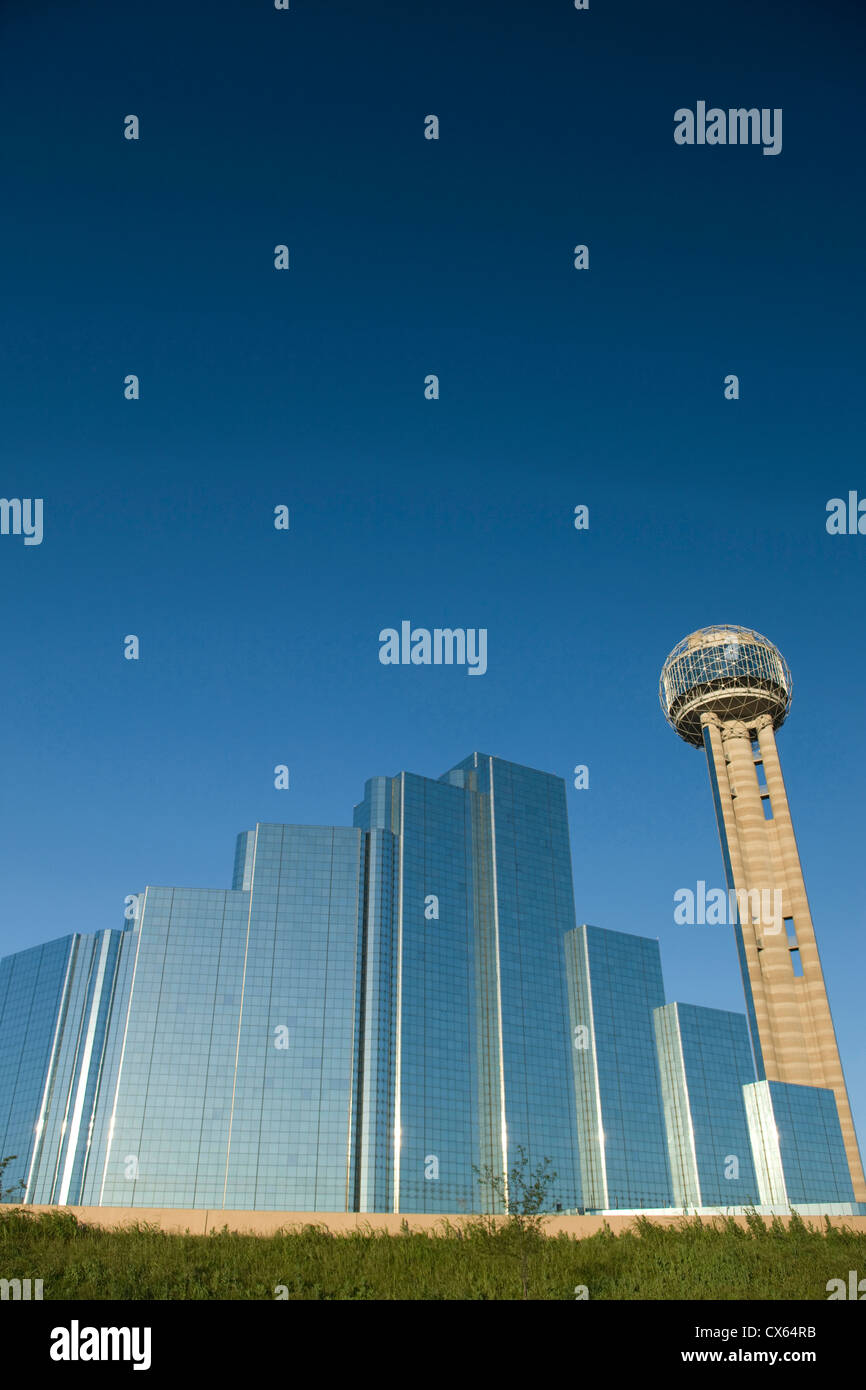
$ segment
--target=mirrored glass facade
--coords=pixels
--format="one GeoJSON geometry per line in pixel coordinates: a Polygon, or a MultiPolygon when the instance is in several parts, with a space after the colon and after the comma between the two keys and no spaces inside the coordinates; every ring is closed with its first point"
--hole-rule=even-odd
{"type": "Polygon", "coordinates": [[[96,1102],[123,932],[106,931],[90,936],[74,934],[0,960],[0,1156],[15,1156],[4,1175],[4,1189],[15,1187],[22,1200],[46,1203],[77,1201],[96,1102]]]}
{"type": "Polygon", "coordinates": [[[671,1206],[672,1195],[652,1011],[665,1002],[658,941],[583,925],[568,933],[566,949],[572,1042],[571,1053],[578,1122],[577,1129],[585,1208],[594,1210],[671,1206]]]}
{"type": "Polygon", "coordinates": [[[360,1111],[359,1210],[372,1210],[376,1192],[401,1211],[462,1212],[499,1204],[484,1176],[510,1171],[523,1148],[530,1171],[548,1159],[557,1176],[551,1200],[568,1210],[581,1202],[573,1094],[568,1077],[568,1018],[563,967],[563,935],[575,922],[564,783],[559,778],[476,753],[436,781],[411,774],[370,780],[354,822],[369,835],[370,874],[365,929],[364,1047],[360,1080],[364,1100],[360,1111]]]}
{"type": "Polygon", "coordinates": [[[362,836],[355,829],[261,825],[239,838],[235,881],[249,881],[248,889],[216,890],[148,888],[128,942],[120,990],[124,1012],[108,1053],[99,1124],[95,1128],[82,1195],[85,1204],[314,1210],[346,1210],[353,1186],[352,1101],[357,1048],[361,886],[364,872],[362,836]]]}
{"type": "Polygon", "coordinates": [[[676,1207],[758,1205],[760,1200],[754,1168],[742,1086],[754,1081],[754,1067],[744,1015],[675,1002],[655,1010],[654,1017],[674,1201],[676,1207]]]}
{"type": "Polygon", "coordinates": [[[745,1086],[744,1092],[761,1203],[786,1207],[790,1204],[852,1203],[854,1194],[834,1093],[828,1089],[764,1080],[745,1086]]]}
{"type": "Polygon", "coordinates": [[[371,778],[349,828],[261,824],[237,837],[231,889],[149,887],[131,899],[123,929],[63,938],[0,961],[0,1153],[18,1155],[5,1183],[23,1180],[28,1202],[122,1207],[455,1213],[503,1209],[503,1185],[524,1154],[527,1179],[548,1160],[555,1177],[547,1209],[568,1211],[732,1204],[784,1189],[791,1201],[840,1201],[845,1188],[832,1093],[797,1086],[751,1093],[748,1132],[742,1086],[754,1080],[743,1018],[665,1002],[657,941],[576,923],[564,782],[556,777],[476,752],[436,780],[409,773],[371,778]],[[731,1154],[741,1160],[737,1182],[722,1174],[731,1154]],[[757,1174],[750,1166],[748,1139],[762,1145],[757,1174]]]}

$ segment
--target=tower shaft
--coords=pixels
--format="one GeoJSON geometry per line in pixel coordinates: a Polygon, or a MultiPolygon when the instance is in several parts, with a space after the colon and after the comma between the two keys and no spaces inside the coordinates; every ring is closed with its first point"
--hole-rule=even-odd
{"type": "Polygon", "coordinates": [[[777,749],[772,718],[768,713],[746,722],[704,712],[701,722],[715,801],[729,890],[735,891],[738,908],[736,930],[751,1033],[759,1076],[771,1080],[830,1089],[834,1092],[856,1200],[866,1202],[866,1184],[777,749]]]}

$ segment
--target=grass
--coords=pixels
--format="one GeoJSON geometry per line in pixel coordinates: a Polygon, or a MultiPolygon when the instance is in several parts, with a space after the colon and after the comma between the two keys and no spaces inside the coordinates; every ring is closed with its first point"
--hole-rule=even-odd
{"type": "Polygon", "coordinates": [[[483,1219],[437,1228],[437,1232],[390,1235],[371,1229],[338,1236],[312,1224],[266,1237],[221,1231],[205,1236],[169,1234],[143,1223],[114,1231],[86,1225],[66,1211],[32,1214],[19,1208],[0,1209],[0,1278],[43,1279],[45,1300],[273,1300],[278,1285],[294,1300],[521,1300],[521,1249],[526,1258],[530,1299],[575,1299],[575,1286],[586,1285],[590,1300],[671,1299],[675,1300],[744,1299],[827,1300],[826,1282],[856,1269],[866,1274],[866,1234],[843,1227],[812,1227],[795,1216],[788,1225],[751,1216],[745,1229],[721,1217],[712,1223],[687,1218],[668,1228],[639,1217],[628,1231],[614,1236],[608,1227],[591,1237],[521,1234],[507,1227],[492,1231],[483,1219]]]}

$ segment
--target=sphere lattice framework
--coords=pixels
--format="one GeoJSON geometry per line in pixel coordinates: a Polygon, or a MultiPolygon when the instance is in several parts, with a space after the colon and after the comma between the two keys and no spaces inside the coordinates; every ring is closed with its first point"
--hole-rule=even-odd
{"type": "Polygon", "coordinates": [[[659,687],[659,698],[665,718],[684,740],[697,746],[702,744],[701,715],[711,713],[725,720],[739,720],[749,725],[762,715],[770,715],[777,730],[787,717],[792,695],[791,673],[782,655],[770,641],[755,631],[734,624],[703,628],[682,640],[671,652],[662,669],[659,687]]]}

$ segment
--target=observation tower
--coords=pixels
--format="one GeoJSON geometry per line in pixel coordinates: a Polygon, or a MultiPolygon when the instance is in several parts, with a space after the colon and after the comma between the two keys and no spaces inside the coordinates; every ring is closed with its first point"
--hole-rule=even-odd
{"type": "Polygon", "coordinates": [[[759,633],[733,624],[701,628],[680,642],[667,658],[660,676],[659,699],[666,718],[683,740],[706,751],[730,899],[735,895],[738,906],[734,927],[746,998],[748,1018],[759,1078],[830,1089],[834,1092],[856,1200],[866,1202],[866,1185],[774,734],[789,713],[792,693],[791,673],[779,650],[759,633]]]}

